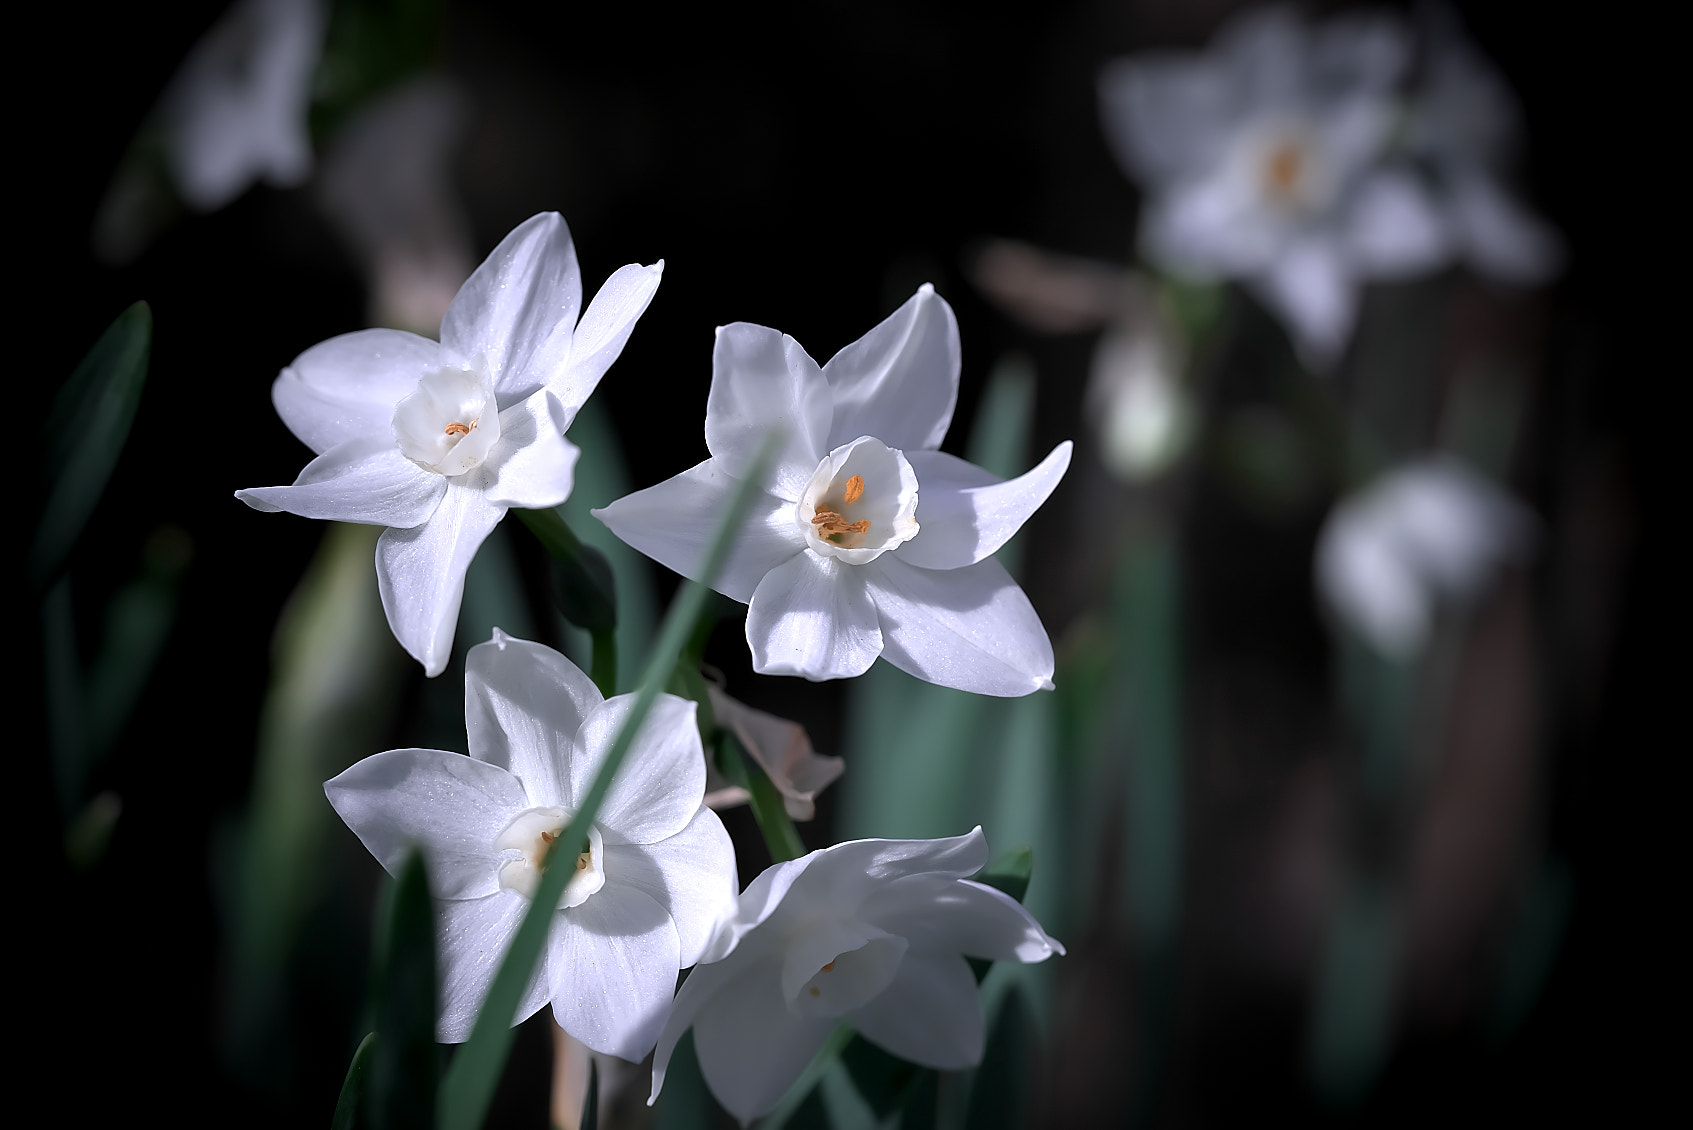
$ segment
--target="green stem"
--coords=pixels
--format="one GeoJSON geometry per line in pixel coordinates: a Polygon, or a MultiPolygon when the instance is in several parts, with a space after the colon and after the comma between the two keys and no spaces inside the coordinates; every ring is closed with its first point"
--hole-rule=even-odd
{"type": "Polygon", "coordinates": [[[553,557],[561,562],[578,560],[581,556],[582,544],[556,509],[518,509],[513,510],[553,557]]]}
{"type": "Polygon", "coordinates": [[[807,852],[792,820],[788,815],[782,795],[756,761],[751,757],[732,733],[724,732],[721,739],[733,748],[738,756],[730,760],[738,762],[744,772],[744,780],[736,782],[747,788],[750,794],[750,807],[774,862],[778,863],[798,858],[807,852]]]}
{"type": "Polygon", "coordinates": [[[615,629],[604,629],[590,633],[591,647],[590,677],[605,698],[609,699],[617,693],[617,681],[618,661],[615,629]]]}

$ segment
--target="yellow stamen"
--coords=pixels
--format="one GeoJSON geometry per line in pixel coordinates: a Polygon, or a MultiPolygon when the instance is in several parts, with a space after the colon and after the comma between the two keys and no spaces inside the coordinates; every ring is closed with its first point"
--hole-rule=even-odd
{"type": "Polygon", "coordinates": [[[862,497],[865,488],[863,479],[861,475],[854,475],[848,481],[845,488],[844,501],[849,505],[855,503],[862,497]]]}
{"type": "Polygon", "coordinates": [[[819,504],[811,523],[818,528],[820,536],[833,539],[848,533],[863,533],[868,531],[870,524],[866,518],[848,524],[841,515],[824,504],[819,504]]]}
{"type": "Polygon", "coordinates": [[[467,425],[458,421],[454,421],[447,424],[443,432],[448,435],[459,436],[467,435],[479,425],[479,417],[474,419],[467,425]]]}
{"type": "Polygon", "coordinates": [[[1270,191],[1277,196],[1290,196],[1296,192],[1302,173],[1304,161],[1300,148],[1295,144],[1284,142],[1273,149],[1265,163],[1264,176],[1270,191]]]}
{"type": "Polygon", "coordinates": [[[578,856],[575,868],[579,871],[585,871],[590,865],[590,857],[588,853],[583,853],[578,856]]]}
{"type": "Polygon", "coordinates": [[[835,962],[831,961],[823,966],[821,970],[823,972],[831,971],[834,968],[835,962]]]}

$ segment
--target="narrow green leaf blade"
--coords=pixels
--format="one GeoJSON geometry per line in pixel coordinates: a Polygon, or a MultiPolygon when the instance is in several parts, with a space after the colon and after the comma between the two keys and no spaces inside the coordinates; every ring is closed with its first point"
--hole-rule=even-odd
{"type": "Polygon", "coordinates": [[[331,1130],[352,1130],[360,1124],[359,1112],[377,1042],[377,1033],[373,1031],[365,1036],[358,1046],[352,1058],[332,1116],[331,1130]]]}
{"type": "Polygon", "coordinates": [[[59,391],[47,419],[45,498],[41,517],[30,551],[29,566],[33,587],[39,590],[63,563],[102,494],[124,446],[138,406],[147,372],[152,332],[152,315],[146,302],[138,302],[121,314],[105,331],[59,391]]]}
{"type": "Polygon", "coordinates": [[[435,916],[421,853],[412,853],[394,889],[387,918],[385,944],[375,1009],[376,1028],[381,1037],[373,1057],[369,1087],[373,1123],[377,1130],[428,1125],[441,1057],[434,1039],[438,996],[435,947],[435,916]]]}
{"type": "MultiPolygon", "coordinates": [[[[573,869],[548,867],[488,992],[469,1039],[454,1058],[441,1087],[437,1109],[439,1130],[476,1130],[481,1126],[514,1038],[511,1020],[550,930],[552,914],[573,869]]],[[[722,569],[731,544],[777,444],[769,438],[733,498],[709,550],[699,579],[680,588],[665,618],[632,706],[587,794],[559,838],[566,848],[553,857],[574,858],[574,845],[582,843],[644,719],[664,687],[708,597],[709,586],[722,569]]]]}

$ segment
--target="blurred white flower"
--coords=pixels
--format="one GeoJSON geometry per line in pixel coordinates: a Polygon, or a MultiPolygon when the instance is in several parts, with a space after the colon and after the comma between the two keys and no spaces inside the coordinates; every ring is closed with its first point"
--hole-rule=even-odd
{"type": "Polygon", "coordinates": [[[1536,527],[1529,511],[1490,482],[1449,457],[1435,456],[1402,466],[1343,500],[1331,513],[1319,537],[1316,566],[1318,590],[1326,604],[1350,628],[1383,653],[1401,658],[1418,652],[1427,640],[1439,599],[1464,600],[1474,597],[1498,567],[1528,550],[1536,527]]]}
{"type": "Polygon", "coordinates": [[[1291,9],[1274,7],[1250,11],[1225,28],[1205,54],[1156,53],[1114,62],[1102,74],[1100,86],[1107,136],[1122,165],[1147,191],[1140,241],[1148,258],[1168,269],[1200,279],[1240,278],[1282,319],[1307,363],[1324,367],[1336,361],[1351,333],[1361,281],[1405,276],[1437,266],[1448,254],[1445,229],[1422,183],[1409,171],[1382,162],[1397,110],[1395,89],[1405,69],[1410,47],[1402,26],[1390,16],[1352,13],[1309,27],[1291,9]]]}
{"type": "Polygon", "coordinates": [[[704,1079],[720,1103],[744,1123],[772,1109],[842,1020],[883,1049],[910,1062],[940,1069],[962,1069],[981,1062],[985,1037],[975,978],[964,955],[1035,963],[1063,950],[1015,900],[990,887],[967,880],[987,862],[986,840],[980,828],[965,836],[935,840],[863,840],[844,843],[768,869],[750,884],[677,995],[654,1056],[652,1100],[658,1097],[675,1043],[690,1026],[704,1079]]]}
{"type": "Polygon", "coordinates": [[[697,577],[710,539],[768,433],[783,438],[715,588],[749,606],[745,631],[757,671],[820,680],[861,675],[879,656],[923,680],[978,693],[1014,697],[1050,687],[1054,663],[1050,640],[1022,589],[991,556],[1053,491],[1068,465],[1072,445],[1062,442],[1035,470],[1008,482],[938,449],[954,410],[961,359],[952,309],[926,284],[889,318],[820,367],[794,339],[766,327],[739,322],[718,329],[705,427],[710,459],[671,479],[592,512],[629,545],[684,575],[697,577]]]}
{"type": "MultiPolygon", "coordinates": [[[[815,797],[845,771],[841,757],[817,755],[805,730],[799,723],[746,706],[712,685],[708,688],[711,708],[719,725],[734,735],[781,794],[788,817],[798,821],[809,821],[815,816],[815,797]]],[[[751,796],[745,789],[722,782],[714,794],[708,792],[707,803],[716,809],[747,803],[751,796]]],[[[708,777],[713,775],[708,763],[708,777]]]]}
{"type": "MultiPolygon", "coordinates": [[[[470,649],[466,666],[466,724],[470,756],[436,750],[398,749],[364,759],[324,785],[335,810],[384,867],[397,875],[413,848],[422,852],[437,911],[441,1004],[438,1038],[453,1043],[467,1039],[490,984],[540,882],[540,867],[591,785],[633,701],[632,694],[604,700],[591,681],[561,654],[496,631],[492,640],[470,649]]],[[[704,766],[692,703],[662,694],[643,723],[593,825],[552,921],[543,956],[512,1020],[520,1023],[551,1000],[558,1025],[594,1051],[638,1061],[653,1047],[668,1013],[678,970],[698,961],[718,924],[734,911],[737,882],[732,844],[718,817],[702,805],[704,766]]]]}
{"type": "Polygon", "coordinates": [[[444,76],[430,74],[393,89],[361,107],[339,131],[325,153],[316,189],[319,202],[353,250],[371,286],[371,324],[428,333],[440,326],[448,307],[474,265],[468,222],[451,181],[450,165],[466,125],[465,98],[457,86],[444,76]]]}
{"type": "Polygon", "coordinates": [[[311,172],[312,156],[306,118],[313,72],[322,48],[325,20],[319,0],[239,0],[197,43],[163,95],[160,108],[170,169],[184,199],[194,208],[206,212],[227,204],[259,178],[281,187],[302,183],[311,172]]]}
{"type": "Polygon", "coordinates": [[[1431,5],[1423,12],[1428,55],[1409,130],[1408,148],[1430,168],[1455,251],[1482,273],[1507,283],[1530,284],[1548,280],[1562,265],[1563,247],[1557,233],[1531,213],[1506,187],[1506,173],[1521,136],[1521,112],[1513,93],[1465,34],[1455,13],[1443,5],[1431,5]]]}
{"type": "Polygon", "coordinates": [[[434,677],[448,663],[467,569],[481,543],[510,507],[541,508],[559,505],[570,495],[578,449],[562,435],[624,344],[659,283],[663,265],[628,265],[613,274],[577,322],[582,286],[570,232],[557,213],[544,213],[515,228],[468,280],[446,312],[439,343],[403,331],[377,329],[342,335],[305,351],[276,380],[271,397],[285,424],[318,455],[291,486],[245,489],[235,495],[256,509],[389,527],[378,541],[376,565],[383,606],[398,641],[434,677]]]}

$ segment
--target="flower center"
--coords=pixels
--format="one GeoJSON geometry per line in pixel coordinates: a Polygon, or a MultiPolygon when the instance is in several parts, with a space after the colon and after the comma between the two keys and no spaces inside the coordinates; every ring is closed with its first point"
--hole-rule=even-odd
{"type": "Polygon", "coordinates": [[[1264,159],[1262,170],[1263,182],[1271,198],[1290,200],[1298,197],[1306,160],[1303,148],[1291,140],[1284,140],[1272,146],[1264,159]]]}
{"type": "Polygon", "coordinates": [[[838,558],[850,564],[864,564],[916,535],[919,527],[914,517],[917,501],[916,475],[902,453],[871,437],[862,437],[831,452],[818,467],[797,505],[795,517],[809,548],[823,556],[838,558]]]}
{"type": "Polygon", "coordinates": [[[491,384],[477,371],[459,368],[448,368],[422,376],[416,389],[396,405],[393,421],[397,441],[406,457],[428,470],[450,476],[458,476],[482,464],[499,438],[500,430],[497,406],[491,384]]]}
{"type": "MultiPolygon", "coordinates": [[[[512,890],[528,900],[533,900],[542,876],[542,870],[572,814],[559,806],[527,809],[513,819],[494,841],[493,850],[506,857],[498,870],[501,889],[512,890]]],[[[591,825],[588,832],[587,850],[578,853],[573,873],[559,902],[560,909],[578,906],[603,886],[605,877],[602,869],[603,847],[600,831],[591,825]]]]}
{"type": "Polygon", "coordinates": [[[860,921],[821,921],[793,938],[783,959],[782,988],[790,1010],[806,1017],[836,1017],[860,1007],[882,993],[893,980],[907,948],[907,940],[860,921]]]}

